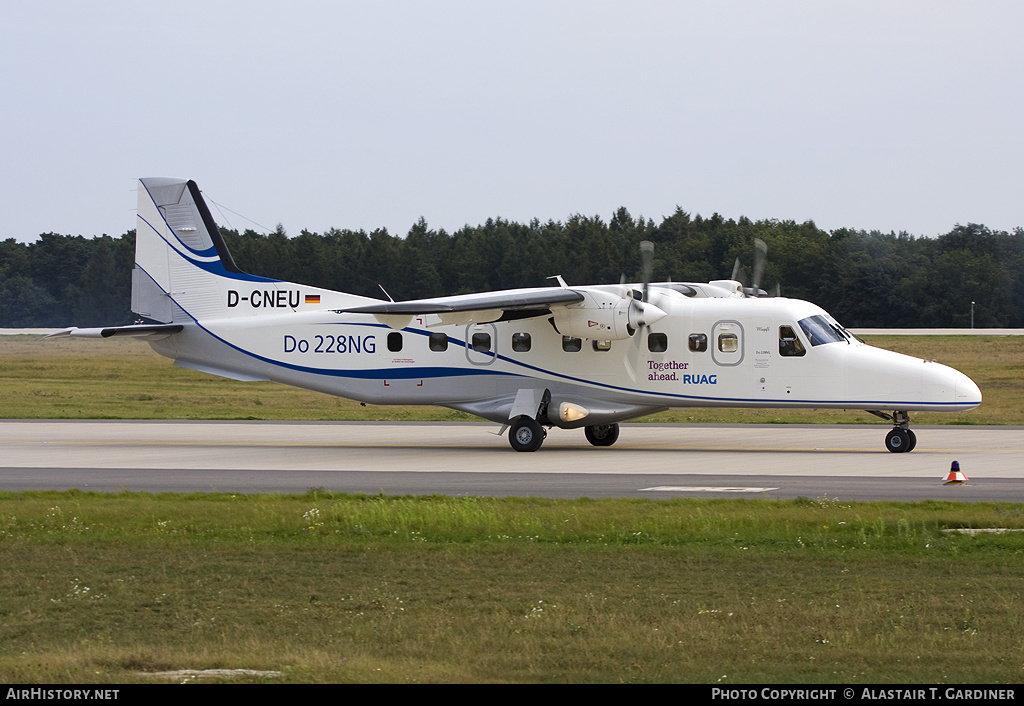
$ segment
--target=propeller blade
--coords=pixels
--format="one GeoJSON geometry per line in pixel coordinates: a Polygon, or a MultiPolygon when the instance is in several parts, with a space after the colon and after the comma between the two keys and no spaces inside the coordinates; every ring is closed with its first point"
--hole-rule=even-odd
{"type": "Polygon", "coordinates": [[[648,300],[648,286],[652,277],[654,244],[651,241],[645,240],[640,242],[640,246],[642,269],[642,288],[644,301],[648,300]]]}
{"type": "Polygon", "coordinates": [[[734,277],[734,279],[742,284],[744,290],[749,288],[745,286],[747,279],[747,273],[745,267],[741,266],[739,269],[737,276],[734,277]]]}
{"type": "Polygon", "coordinates": [[[761,281],[764,271],[767,254],[767,246],[765,242],[758,238],[754,238],[755,253],[753,271],[752,287],[757,293],[760,289],[761,281]]]}

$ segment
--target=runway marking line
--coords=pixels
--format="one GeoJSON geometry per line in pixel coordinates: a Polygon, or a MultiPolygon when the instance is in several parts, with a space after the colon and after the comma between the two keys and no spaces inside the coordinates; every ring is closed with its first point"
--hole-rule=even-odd
{"type": "Polygon", "coordinates": [[[677,492],[727,492],[758,493],[779,490],[779,488],[769,487],[707,487],[685,486],[654,486],[656,487],[642,488],[638,491],[677,492]]]}

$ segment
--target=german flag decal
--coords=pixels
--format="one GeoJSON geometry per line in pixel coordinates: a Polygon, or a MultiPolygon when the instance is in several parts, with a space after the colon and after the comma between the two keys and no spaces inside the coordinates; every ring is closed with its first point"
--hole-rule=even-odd
{"type": "Polygon", "coordinates": [[[311,295],[307,294],[304,298],[304,304],[320,304],[320,295],[311,295]]]}

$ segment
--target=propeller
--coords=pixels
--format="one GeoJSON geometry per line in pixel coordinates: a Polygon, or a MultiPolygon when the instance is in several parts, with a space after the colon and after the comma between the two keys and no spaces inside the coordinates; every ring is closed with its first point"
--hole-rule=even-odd
{"type": "Polygon", "coordinates": [[[753,279],[750,287],[746,286],[746,271],[741,265],[739,257],[735,261],[731,279],[740,282],[743,286],[744,296],[756,298],[763,296],[768,296],[768,293],[760,288],[761,280],[763,276],[767,254],[767,244],[759,238],[754,238],[754,247],[753,279]]]}
{"type": "Polygon", "coordinates": [[[641,368],[644,352],[649,347],[645,336],[633,335],[641,328],[651,326],[667,316],[667,312],[649,301],[652,295],[657,298],[657,293],[650,290],[653,266],[654,243],[646,240],[640,242],[641,264],[641,279],[640,288],[636,289],[627,286],[623,295],[630,300],[627,315],[627,331],[631,337],[629,358],[630,363],[626,365],[627,374],[635,381],[641,368]]]}
{"type": "Polygon", "coordinates": [[[746,279],[746,272],[745,268],[741,266],[740,258],[736,257],[730,279],[743,283],[746,279]]]}
{"type": "Polygon", "coordinates": [[[629,288],[624,295],[631,300],[628,312],[628,329],[631,333],[645,326],[649,326],[665,317],[666,312],[649,302],[649,288],[653,267],[654,244],[650,241],[645,240],[640,242],[642,288],[638,290],[629,288]]]}
{"type": "Polygon", "coordinates": [[[765,242],[758,238],[754,239],[755,254],[752,287],[756,297],[761,292],[760,287],[761,281],[764,271],[767,254],[767,246],[765,242]]]}
{"type": "Polygon", "coordinates": [[[640,242],[641,264],[642,281],[643,287],[642,292],[644,301],[648,301],[648,290],[653,268],[653,261],[654,245],[652,241],[645,240],[640,242]]]}

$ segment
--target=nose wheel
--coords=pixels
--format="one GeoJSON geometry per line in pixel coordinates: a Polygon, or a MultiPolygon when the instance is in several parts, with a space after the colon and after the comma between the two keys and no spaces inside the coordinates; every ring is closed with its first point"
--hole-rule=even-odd
{"type": "Polygon", "coordinates": [[[885,445],[887,450],[893,453],[903,453],[912,451],[916,447],[917,441],[916,435],[909,427],[909,414],[905,411],[894,411],[891,415],[880,412],[871,412],[871,413],[893,422],[894,428],[885,436],[885,445]]]}
{"type": "Polygon", "coordinates": [[[911,452],[916,446],[917,441],[915,433],[911,430],[898,427],[894,427],[886,436],[885,441],[886,448],[891,452],[896,453],[911,452]]]}

